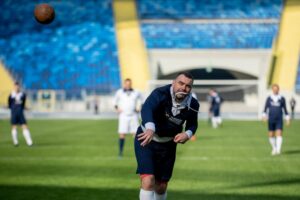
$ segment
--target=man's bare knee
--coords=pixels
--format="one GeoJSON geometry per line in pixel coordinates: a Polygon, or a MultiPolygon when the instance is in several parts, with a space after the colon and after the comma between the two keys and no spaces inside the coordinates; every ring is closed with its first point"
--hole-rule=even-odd
{"type": "Polygon", "coordinates": [[[162,182],[156,181],[155,184],[155,192],[159,194],[164,194],[166,192],[168,183],[166,182],[162,182]]]}
{"type": "Polygon", "coordinates": [[[146,176],[141,176],[141,185],[142,189],[147,190],[149,191],[154,190],[155,180],[154,175],[148,175],[146,176]]]}

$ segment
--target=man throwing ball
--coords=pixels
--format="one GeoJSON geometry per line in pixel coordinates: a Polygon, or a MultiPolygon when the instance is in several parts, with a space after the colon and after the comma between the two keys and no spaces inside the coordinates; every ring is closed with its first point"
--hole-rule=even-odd
{"type": "Polygon", "coordinates": [[[140,176],[141,181],[140,200],[165,200],[167,196],[166,192],[168,183],[172,175],[176,154],[176,147],[177,143],[184,143],[188,140],[195,134],[198,124],[198,116],[199,104],[197,100],[192,97],[191,92],[193,81],[192,75],[186,72],[181,72],[176,77],[172,84],[155,89],[146,100],[141,111],[142,123],[138,129],[135,140],[135,153],[137,161],[137,172],[140,176]]]}

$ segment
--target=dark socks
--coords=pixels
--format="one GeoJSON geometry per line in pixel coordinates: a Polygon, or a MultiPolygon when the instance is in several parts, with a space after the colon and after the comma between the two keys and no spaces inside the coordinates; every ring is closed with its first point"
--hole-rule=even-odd
{"type": "Polygon", "coordinates": [[[122,156],[123,154],[123,152],[125,140],[124,138],[119,138],[119,155],[122,156]]]}

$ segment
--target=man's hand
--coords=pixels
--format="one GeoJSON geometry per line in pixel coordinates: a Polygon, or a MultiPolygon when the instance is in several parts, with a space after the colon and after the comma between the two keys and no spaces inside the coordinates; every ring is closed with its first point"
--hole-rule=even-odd
{"type": "Polygon", "coordinates": [[[189,141],[189,139],[188,135],[184,132],[182,133],[180,133],[175,136],[174,141],[176,143],[180,143],[184,144],[188,139],[189,141]]]}
{"type": "Polygon", "coordinates": [[[137,136],[139,141],[143,141],[141,143],[141,146],[145,146],[151,142],[154,134],[154,131],[150,129],[148,129],[143,133],[142,133],[137,136]]]}

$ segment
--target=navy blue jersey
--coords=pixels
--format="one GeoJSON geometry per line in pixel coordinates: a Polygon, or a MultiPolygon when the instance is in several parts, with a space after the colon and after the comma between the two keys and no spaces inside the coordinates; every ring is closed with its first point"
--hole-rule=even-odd
{"type": "Polygon", "coordinates": [[[283,111],[285,115],[288,115],[288,111],[287,111],[285,98],[279,95],[276,96],[274,95],[268,97],[265,104],[264,113],[268,114],[269,121],[275,121],[282,120],[283,115],[283,111]]]}
{"type": "Polygon", "coordinates": [[[146,123],[151,122],[155,124],[155,132],[158,136],[163,137],[173,137],[177,134],[182,132],[185,123],[185,131],[189,130],[194,134],[198,126],[198,113],[196,112],[199,108],[199,104],[197,100],[191,97],[190,105],[181,110],[178,114],[174,116],[172,112],[172,98],[170,90],[171,85],[167,85],[162,87],[155,89],[146,100],[143,106],[141,112],[142,120],[142,124],[144,127],[146,123]]]}
{"type": "Polygon", "coordinates": [[[8,107],[10,108],[12,112],[23,112],[23,111],[25,107],[26,98],[26,94],[22,92],[16,93],[17,92],[12,92],[9,97],[8,100],[8,107]]]}
{"type": "Polygon", "coordinates": [[[213,111],[219,109],[220,109],[221,104],[223,100],[222,99],[219,95],[215,95],[217,96],[213,96],[209,97],[212,99],[210,99],[211,103],[211,111],[213,111]]]}
{"type": "Polygon", "coordinates": [[[26,124],[26,120],[23,112],[25,107],[26,98],[26,94],[21,92],[17,93],[16,92],[12,92],[8,99],[8,107],[10,108],[11,112],[11,124],[15,125],[20,124],[20,125],[25,124],[26,124]]]}

